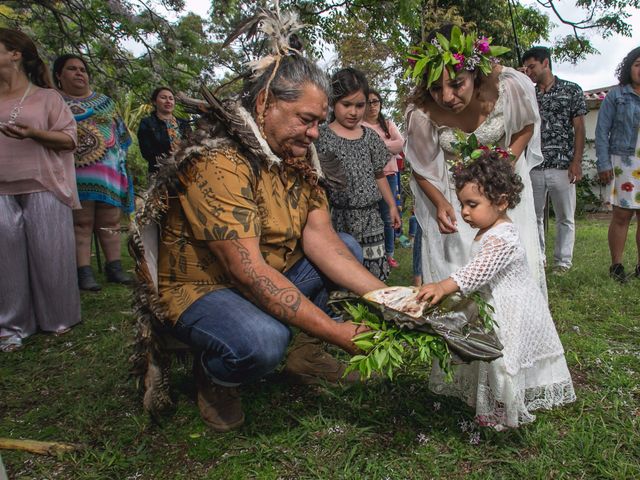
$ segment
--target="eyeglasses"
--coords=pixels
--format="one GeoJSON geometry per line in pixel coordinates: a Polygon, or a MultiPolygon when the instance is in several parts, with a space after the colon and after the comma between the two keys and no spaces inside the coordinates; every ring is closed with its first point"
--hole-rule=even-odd
{"type": "Polygon", "coordinates": [[[368,101],[367,103],[372,106],[377,105],[381,103],[380,100],[375,99],[375,100],[368,101]]]}

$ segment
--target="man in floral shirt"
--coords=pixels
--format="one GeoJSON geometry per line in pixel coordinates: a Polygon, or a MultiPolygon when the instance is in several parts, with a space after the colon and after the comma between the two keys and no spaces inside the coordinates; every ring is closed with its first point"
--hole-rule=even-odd
{"type": "Polygon", "coordinates": [[[543,251],[545,247],[544,228],[544,212],[547,192],[550,197],[556,220],[556,242],[554,250],[554,259],[553,272],[557,274],[565,273],[571,266],[575,236],[575,225],[574,218],[576,203],[576,184],[582,177],[582,160],[585,141],[584,116],[587,112],[583,91],[577,84],[560,79],[552,73],[550,50],[544,47],[533,47],[523,55],[523,70],[536,85],[536,91],[541,120],[541,139],[544,162],[530,171],[541,247],[543,251]]]}

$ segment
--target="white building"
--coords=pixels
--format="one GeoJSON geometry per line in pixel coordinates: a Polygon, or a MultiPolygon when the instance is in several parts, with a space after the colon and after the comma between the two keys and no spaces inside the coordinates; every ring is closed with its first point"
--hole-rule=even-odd
{"type": "MultiPolygon", "coordinates": [[[[588,112],[585,117],[586,141],[583,164],[583,170],[586,175],[593,179],[597,179],[595,141],[595,131],[599,109],[602,102],[608,92],[613,86],[606,87],[589,90],[584,92],[588,112]]],[[[591,186],[594,193],[602,202],[603,209],[610,209],[609,198],[610,197],[611,185],[603,186],[596,184],[591,186]]]]}

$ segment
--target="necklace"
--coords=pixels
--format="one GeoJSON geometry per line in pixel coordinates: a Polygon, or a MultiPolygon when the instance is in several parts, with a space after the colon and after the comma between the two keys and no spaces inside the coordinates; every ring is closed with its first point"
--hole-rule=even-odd
{"type": "Polygon", "coordinates": [[[17,119],[22,111],[24,101],[30,91],[32,84],[33,83],[29,82],[27,87],[19,102],[13,107],[9,115],[9,119],[6,123],[11,125],[15,124],[17,119]]]}

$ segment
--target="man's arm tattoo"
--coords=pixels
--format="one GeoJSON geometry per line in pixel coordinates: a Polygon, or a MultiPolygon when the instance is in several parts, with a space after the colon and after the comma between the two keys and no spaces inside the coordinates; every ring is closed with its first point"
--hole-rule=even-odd
{"type": "Polygon", "coordinates": [[[233,241],[232,243],[238,252],[243,269],[243,271],[251,281],[252,287],[251,293],[259,303],[275,316],[280,319],[287,321],[294,319],[302,302],[302,294],[296,287],[289,287],[281,288],[274,284],[272,280],[264,275],[260,275],[255,271],[248,249],[242,245],[239,241],[233,241]]]}

